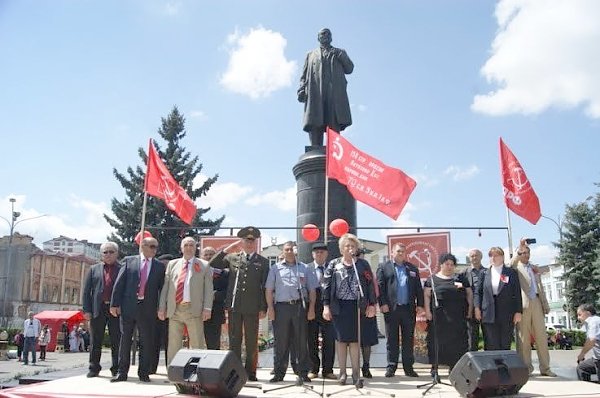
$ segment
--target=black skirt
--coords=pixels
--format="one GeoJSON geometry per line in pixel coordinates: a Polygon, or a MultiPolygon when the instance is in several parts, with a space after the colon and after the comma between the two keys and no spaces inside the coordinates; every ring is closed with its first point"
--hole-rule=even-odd
{"type": "Polygon", "coordinates": [[[357,333],[358,326],[357,321],[358,317],[357,310],[357,300],[339,300],[339,314],[333,316],[333,323],[335,332],[336,340],[340,342],[358,342],[357,333]]]}

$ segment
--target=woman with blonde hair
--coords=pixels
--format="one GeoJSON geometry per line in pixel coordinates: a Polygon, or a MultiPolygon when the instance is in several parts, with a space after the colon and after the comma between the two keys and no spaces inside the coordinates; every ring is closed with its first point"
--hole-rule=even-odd
{"type": "Polygon", "coordinates": [[[358,386],[360,373],[359,362],[359,312],[370,318],[375,316],[376,296],[373,281],[373,274],[369,264],[366,260],[355,257],[361,244],[356,236],[348,233],[343,235],[339,240],[340,252],[342,256],[331,261],[324,273],[324,289],[322,297],[323,303],[323,318],[327,320],[333,320],[333,324],[337,341],[336,346],[340,370],[339,383],[344,386],[347,378],[346,369],[347,354],[349,350],[352,369],[352,383],[358,386]]]}

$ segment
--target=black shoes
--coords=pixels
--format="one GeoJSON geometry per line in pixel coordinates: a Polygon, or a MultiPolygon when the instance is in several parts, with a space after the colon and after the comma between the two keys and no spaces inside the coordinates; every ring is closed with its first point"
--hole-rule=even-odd
{"type": "Polygon", "coordinates": [[[373,377],[370,371],[370,368],[368,367],[363,366],[362,369],[362,371],[363,377],[368,378],[370,378],[369,379],[373,377]]]}
{"type": "Polygon", "coordinates": [[[385,373],[385,377],[389,378],[394,377],[395,374],[395,370],[391,368],[387,368],[385,373]]]}
{"type": "Polygon", "coordinates": [[[268,381],[271,383],[275,383],[283,381],[284,377],[279,375],[276,375],[268,381]]]}
{"type": "Polygon", "coordinates": [[[404,371],[405,375],[409,377],[419,377],[419,376],[413,369],[409,369],[404,371]]]}
{"type": "Polygon", "coordinates": [[[300,376],[299,376],[303,382],[309,382],[313,381],[307,376],[309,375],[302,375],[300,376]]]}
{"type": "Polygon", "coordinates": [[[94,371],[89,371],[86,376],[88,378],[98,377],[99,373],[94,371]]]}
{"type": "Polygon", "coordinates": [[[256,375],[253,375],[252,374],[248,375],[248,381],[250,381],[255,382],[259,380],[257,378],[256,375]]]}
{"type": "Polygon", "coordinates": [[[127,381],[127,375],[121,374],[117,374],[117,375],[113,377],[110,381],[111,382],[120,382],[127,381]]]}
{"type": "Polygon", "coordinates": [[[142,382],[148,383],[151,382],[151,381],[148,375],[139,375],[139,380],[142,382]]]}

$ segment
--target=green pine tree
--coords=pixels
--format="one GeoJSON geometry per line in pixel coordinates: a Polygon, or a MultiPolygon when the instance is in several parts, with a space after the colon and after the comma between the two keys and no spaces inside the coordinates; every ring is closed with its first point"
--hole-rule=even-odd
{"type": "Polygon", "coordinates": [[[600,303],[600,193],[595,197],[580,203],[566,206],[565,220],[563,226],[564,230],[562,242],[558,245],[560,249],[559,262],[565,266],[565,272],[563,278],[566,282],[566,294],[571,314],[575,314],[578,306],[583,303],[591,303],[598,307],[600,303]]]}
{"type": "MultiPolygon", "coordinates": [[[[105,219],[116,230],[108,238],[118,244],[123,255],[138,254],[138,245],[133,241],[140,229],[143,199],[143,188],[146,169],[147,156],[146,149],[140,147],[137,152],[143,162],[134,169],[129,166],[124,174],[113,168],[113,173],[125,190],[125,199],[121,201],[116,198],[112,198],[111,205],[115,218],[104,214],[105,219]]],[[[194,156],[183,147],[181,141],[186,135],[184,118],[175,106],[167,118],[162,118],[162,124],[157,133],[167,143],[164,151],[159,143],[155,142],[157,152],[172,175],[187,192],[191,199],[195,201],[207,193],[211,186],[217,181],[218,175],[209,178],[198,188],[193,188],[193,182],[203,168],[198,156],[194,156]]],[[[225,216],[214,219],[204,219],[210,208],[199,208],[191,226],[183,222],[168,208],[162,200],[148,196],[145,227],[159,242],[158,254],[171,254],[176,256],[180,255],[180,240],[186,236],[212,235],[218,230],[225,216]]]]}

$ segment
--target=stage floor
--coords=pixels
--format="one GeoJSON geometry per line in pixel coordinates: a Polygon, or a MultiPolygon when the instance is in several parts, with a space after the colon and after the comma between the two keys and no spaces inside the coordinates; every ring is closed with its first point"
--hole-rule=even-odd
{"type": "MultiPolygon", "coordinates": [[[[88,379],[84,374],[46,382],[0,390],[0,397],[15,398],[39,398],[44,397],[57,398],[61,397],[72,398],[100,398],[104,397],[121,398],[148,397],[191,397],[191,395],[178,394],[174,386],[167,380],[165,367],[160,368],[158,374],[151,376],[152,383],[138,382],[136,366],[132,366],[129,374],[133,376],[126,382],[110,383],[110,371],[102,371],[100,377],[88,379]]],[[[423,389],[417,389],[417,385],[431,381],[428,372],[419,368],[420,378],[409,378],[404,376],[400,370],[395,378],[384,378],[384,368],[376,368],[371,370],[375,378],[365,381],[365,388],[361,390],[351,389],[336,395],[342,397],[359,396],[363,395],[382,396],[393,394],[397,397],[408,398],[422,396],[423,389]]],[[[562,397],[577,398],[600,397],[600,384],[580,382],[559,377],[555,378],[533,376],[521,390],[518,397],[562,397]]],[[[270,384],[266,381],[272,377],[268,368],[263,368],[258,371],[259,382],[249,383],[241,390],[239,397],[306,397],[314,394],[302,387],[295,386],[277,391],[267,391],[279,386],[293,385],[295,378],[294,374],[288,373],[283,383],[270,384]],[[251,388],[256,385],[260,388],[251,388]]],[[[349,387],[340,386],[333,380],[324,381],[320,378],[306,384],[313,387],[313,391],[324,397],[349,387]]],[[[458,393],[452,386],[438,385],[431,390],[428,396],[460,397],[458,393]]],[[[443,381],[447,381],[447,373],[442,372],[443,381]]]]}

